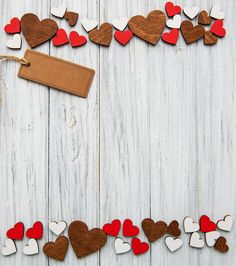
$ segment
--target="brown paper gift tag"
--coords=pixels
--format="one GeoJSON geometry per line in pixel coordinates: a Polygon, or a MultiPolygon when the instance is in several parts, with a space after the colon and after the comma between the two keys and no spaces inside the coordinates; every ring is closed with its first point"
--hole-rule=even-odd
{"type": "Polygon", "coordinates": [[[95,71],[80,65],[76,64],[54,57],[38,52],[28,49],[25,53],[24,58],[29,62],[30,66],[21,65],[18,75],[19,77],[42,84],[51,87],[82,97],[87,97],[92,82],[94,77],[95,71]]]}

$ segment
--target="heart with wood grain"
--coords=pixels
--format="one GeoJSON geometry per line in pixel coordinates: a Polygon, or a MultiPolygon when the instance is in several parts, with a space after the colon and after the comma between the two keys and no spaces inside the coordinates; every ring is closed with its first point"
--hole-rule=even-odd
{"type": "Polygon", "coordinates": [[[147,218],[142,221],[142,227],[145,234],[149,241],[150,242],[152,243],[159,239],[167,233],[168,227],[166,223],[162,221],[159,221],[155,223],[152,219],[148,218],[147,218]]]}
{"type": "Polygon", "coordinates": [[[226,238],[222,237],[218,238],[218,239],[215,244],[214,247],[216,250],[222,253],[225,253],[229,251],[229,247],[228,247],[226,238]]]}
{"type": "Polygon", "coordinates": [[[163,12],[158,10],[154,10],[148,14],[147,18],[144,17],[139,15],[133,17],[129,20],[128,25],[131,31],[137,36],[147,42],[153,45],[157,45],[156,44],[159,40],[164,30],[166,22],[166,16],[163,12]]]}
{"type": "Polygon", "coordinates": [[[169,224],[167,229],[167,233],[173,236],[174,237],[179,237],[181,234],[181,230],[179,229],[179,225],[178,221],[175,220],[173,221],[169,224]]]}
{"type": "Polygon", "coordinates": [[[200,12],[198,19],[198,23],[204,25],[210,25],[212,21],[212,19],[209,15],[207,11],[204,10],[200,12]]]}
{"type": "Polygon", "coordinates": [[[75,221],[70,224],[68,231],[70,242],[77,257],[81,258],[100,250],[106,243],[107,241],[107,237],[104,231],[98,228],[96,228],[89,230],[87,225],[84,222],[80,221],[75,221]]]}
{"type": "Polygon", "coordinates": [[[65,257],[66,256],[69,244],[69,240],[65,237],[63,236],[61,236],[56,239],[55,243],[53,242],[49,242],[44,245],[43,250],[45,254],[49,257],[59,261],[64,261],[65,257]]]}
{"type": "Polygon", "coordinates": [[[57,23],[54,20],[50,19],[45,19],[41,21],[39,19],[35,14],[29,13],[24,15],[21,19],[21,28],[24,36],[31,48],[33,48],[49,40],[50,39],[57,33],[58,27],[57,23]]]}
{"type": "Polygon", "coordinates": [[[193,43],[202,38],[203,38],[204,34],[205,34],[205,30],[203,26],[199,25],[193,26],[192,22],[186,20],[182,22],[181,27],[181,31],[184,39],[187,44],[189,44],[193,43]]]}
{"type": "Polygon", "coordinates": [[[91,41],[97,44],[105,46],[109,46],[111,42],[112,38],[112,25],[109,23],[104,23],[98,28],[100,29],[93,29],[93,30],[89,32],[89,37],[90,41],[91,41]]]}

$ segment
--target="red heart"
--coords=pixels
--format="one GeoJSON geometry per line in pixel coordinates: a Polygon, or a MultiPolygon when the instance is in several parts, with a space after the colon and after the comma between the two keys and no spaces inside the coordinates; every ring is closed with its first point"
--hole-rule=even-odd
{"type": "Polygon", "coordinates": [[[123,228],[123,235],[126,237],[133,237],[139,234],[139,228],[135,226],[133,226],[133,222],[129,219],[127,219],[124,221],[123,228]]]}
{"type": "Polygon", "coordinates": [[[143,254],[147,252],[149,249],[149,244],[145,242],[141,242],[138,238],[134,238],[133,240],[132,238],[132,242],[131,244],[133,251],[134,254],[137,255],[143,254]]]}
{"type": "Polygon", "coordinates": [[[72,47],[76,47],[81,46],[87,43],[87,41],[86,37],[81,35],[81,37],[76,31],[72,31],[71,33],[70,31],[70,37],[69,35],[71,45],[72,47]]]}
{"type": "Polygon", "coordinates": [[[104,225],[103,227],[103,231],[108,235],[116,237],[118,236],[120,230],[121,224],[120,220],[116,219],[115,221],[114,219],[110,225],[109,223],[104,225]]]}
{"type": "Polygon", "coordinates": [[[165,9],[168,16],[171,17],[175,16],[177,14],[181,13],[181,7],[173,4],[172,2],[167,2],[165,6],[165,9]]]}
{"type": "Polygon", "coordinates": [[[133,35],[133,33],[129,30],[125,30],[127,31],[116,31],[114,35],[114,36],[117,41],[124,46],[132,39],[133,35]]]}
{"type": "Polygon", "coordinates": [[[205,215],[203,215],[202,217],[201,215],[200,222],[200,231],[204,233],[211,232],[211,231],[215,231],[217,226],[216,225],[215,223],[211,221],[209,217],[205,215]]]}
{"type": "Polygon", "coordinates": [[[226,31],[223,27],[223,20],[216,20],[213,24],[210,30],[211,32],[219,37],[224,37],[226,35],[226,31]]]}
{"type": "Polygon", "coordinates": [[[64,29],[59,29],[57,32],[56,36],[52,39],[53,45],[56,46],[60,46],[65,44],[69,42],[68,36],[67,35],[64,29]]]}
{"type": "Polygon", "coordinates": [[[38,221],[34,223],[33,227],[27,230],[26,232],[26,236],[31,239],[32,238],[37,239],[35,240],[40,239],[41,239],[43,235],[43,226],[41,222],[39,221],[38,221]]]}
{"type": "Polygon", "coordinates": [[[10,34],[19,33],[21,31],[20,20],[16,17],[15,17],[11,19],[10,24],[8,24],[4,27],[4,31],[7,33],[12,33],[10,34]]]}
{"type": "Polygon", "coordinates": [[[19,222],[14,225],[14,228],[9,229],[6,234],[9,239],[16,240],[22,240],[24,236],[24,224],[21,222],[19,222]]]}
{"type": "Polygon", "coordinates": [[[177,43],[179,36],[179,30],[177,29],[173,29],[169,32],[167,32],[162,35],[163,42],[164,40],[167,43],[174,45],[177,43]]]}

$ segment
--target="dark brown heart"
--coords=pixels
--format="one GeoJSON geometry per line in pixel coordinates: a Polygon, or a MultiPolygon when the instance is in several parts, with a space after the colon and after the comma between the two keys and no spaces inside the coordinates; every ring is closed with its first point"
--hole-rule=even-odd
{"type": "Polygon", "coordinates": [[[222,253],[227,253],[229,251],[229,247],[228,247],[226,238],[222,237],[220,237],[216,242],[214,246],[214,248],[218,251],[222,253]]]}
{"type": "Polygon", "coordinates": [[[67,12],[64,14],[64,18],[68,21],[68,23],[71,27],[75,26],[78,20],[79,14],[74,12],[67,12]]]}
{"type": "Polygon", "coordinates": [[[45,254],[49,257],[59,261],[63,261],[67,253],[68,248],[69,244],[69,240],[65,237],[63,236],[61,236],[56,239],[55,243],[53,242],[49,242],[44,245],[43,250],[45,254]]]}
{"type": "Polygon", "coordinates": [[[167,233],[167,225],[165,222],[161,221],[156,222],[156,223],[151,219],[147,218],[142,221],[142,227],[145,234],[148,239],[151,243],[157,240],[163,236],[167,233]]]}
{"type": "Polygon", "coordinates": [[[80,258],[84,257],[90,254],[100,250],[106,243],[107,239],[107,237],[103,230],[96,228],[90,230],[89,231],[87,226],[84,222],[80,221],[75,221],[70,224],[68,231],[70,242],[77,257],[80,258]]]}
{"type": "Polygon", "coordinates": [[[207,11],[204,10],[200,12],[198,19],[198,23],[204,25],[210,25],[212,21],[212,18],[209,16],[207,11]]]}
{"type": "Polygon", "coordinates": [[[200,39],[204,36],[205,30],[202,25],[193,26],[192,22],[186,20],[182,22],[181,27],[181,31],[186,43],[189,44],[195,42],[200,39]]]}
{"type": "Polygon", "coordinates": [[[21,28],[24,36],[31,48],[33,48],[47,41],[53,37],[56,34],[58,27],[57,23],[54,20],[50,19],[45,19],[41,21],[39,19],[35,14],[29,13],[24,15],[21,19],[21,28]]]}
{"type": "Polygon", "coordinates": [[[89,37],[90,41],[91,41],[97,44],[105,46],[109,46],[111,42],[112,38],[112,25],[108,23],[103,23],[100,27],[99,29],[95,29],[89,32],[89,37]]]}
{"type": "Polygon", "coordinates": [[[218,41],[218,37],[214,35],[211,31],[207,31],[206,33],[205,31],[204,38],[204,44],[207,45],[213,45],[217,43],[218,41]]]}
{"type": "Polygon", "coordinates": [[[181,230],[179,229],[179,225],[178,221],[174,220],[175,221],[172,221],[169,225],[167,229],[167,233],[168,233],[174,237],[179,237],[181,234],[181,230]]]}
{"type": "Polygon", "coordinates": [[[149,43],[156,45],[156,44],[159,40],[164,30],[166,22],[166,18],[165,14],[161,11],[157,10],[150,12],[146,18],[142,16],[138,15],[133,17],[129,20],[128,25],[130,29],[135,35],[149,43]]]}

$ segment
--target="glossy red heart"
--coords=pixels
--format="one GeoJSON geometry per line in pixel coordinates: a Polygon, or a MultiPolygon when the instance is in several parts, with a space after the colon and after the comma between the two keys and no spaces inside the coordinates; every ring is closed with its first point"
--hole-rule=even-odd
{"type": "Polygon", "coordinates": [[[8,24],[4,27],[4,31],[7,33],[13,34],[18,33],[20,33],[21,30],[20,21],[17,17],[15,17],[11,19],[10,24],[8,24]]]}
{"type": "Polygon", "coordinates": [[[42,238],[43,234],[43,226],[41,222],[39,221],[38,221],[34,223],[33,227],[28,229],[26,232],[26,236],[31,239],[32,238],[36,239],[37,240],[42,238]]]}
{"type": "Polygon", "coordinates": [[[52,40],[54,46],[61,46],[69,42],[68,36],[67,35],[64,29],[59,29],[56,34],[56,35],[52,40]]]}
{"type": "Polygon", "coordinates": [[[76,31],[72,31],[71,33],[70,31],[70,37],[69,35],[71,45],[72,47],[76,47],[81,46],[87,43],[87,41],[86,37],[81,35],[81,37],[76,31]]]}
{"type": "Polygon", "coordinates": [[[129,30],[125,30],[127,31],[116,31],[114,35],[114,36],[117,41],[124,46],[132,39],[133,35],[133,33],[129,30]]]}
{"type": "Polygon", "coordinates": [[[214,222],[213,223],[207,215],[203,215],[202,217],[201,215],[200,222],[200,231],[204,233],[211,232],[211,231],[215,231],[217,227],[217,226],[214,222]]]}
{"type": "Polygon", "coordinates": [[[9,229],[6,234],[9,239],[16,240],[22,240],[24,236],[24,224],[21,222],[19,222],[14,225],[14,228],[9,229]]]}
{"type": "Polygon", "coordinates": [[[179,30],[177,29],[173,29],[169,32],[167,32],[162,35],[163,42],[164,40],[167,43],[174,45],[177,43],[179,36],[179,30]]]}
{"type": "Polygon", "coordinates": [[[181,7],[177,5],[175,5],[171,2],[167,2],[165,6],[165,9],[168,16],[171,17],[175,16],[177,14],[181,13],[181,7]]]}
{"type": "Polygon", "coordinates": [[[149,244],[145,242],[141,242],[138,238],[134,238],[134,240],[133,238],[131,244],[133,251],[133,253],[136,255],[140,255],[146,253],[149,249],[149,244]]]}
{"type": "Polygon", "coordinates": [[[126,237],[133,237],[139,234],[139,229],[138,227],[133,225],[133,223],[130,219],[126,219],[124,222],[123,227],[123,235],[126,237]]]}
{"type": "Polygon", "coordinates": [[[121,224],[120,220],[116,219],[117,220],[113,220],[112,223],[108,223],[103,226],[103,231],[108,235],[116,237],[118,236],[120,230],[121,224]]]}
{"type": "Polygon", "coordinates": [[[219,37],[224,37],[226,35],[226,31],[223,26],[223,20],[216,20],[213,24],[210,30],[211,32],[219,37]]]}

